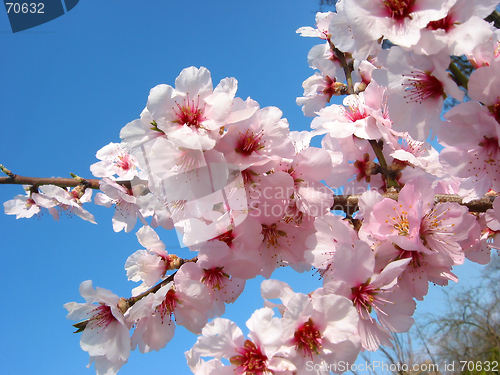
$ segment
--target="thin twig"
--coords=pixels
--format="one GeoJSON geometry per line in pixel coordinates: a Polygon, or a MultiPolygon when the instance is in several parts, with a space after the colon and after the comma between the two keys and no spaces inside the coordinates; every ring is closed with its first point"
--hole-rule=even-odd
{"type": "Polygon", "coordinates": [[[449,66],[449,68],[455,79],[457,83],[466,89],[468,89],[468,79],[457,66],[455,63],[451,62],[449,66]]]}
{"type": "MultiPolygon", "coordinates": [[[[164,280],[160,282],[146,291],[136,296],[132,297],[131,297],[127,300],[128,302],[129,307],[133,306],[134,304],[146,296],[152,293],[155,293],[165,285],[174,280],[174,278],[177,272],[175,272],[172,274],[164,280]]],[[[182,264],[192,262],[197,262],[198,258],[199,257],[194,257],[194,258],[187,260],[182,259],[179,269],[181,265],[182,267],[182,264]]]]}
{"type": "MultiPolygon", "coordinates": [[[[124,308],[122,311],[123,313],[130,308],[136,303],[143,298],[148,295],[156,292],[162,287],[173,281],[177,271],[146,291],[136,296],[127,299],[121,298],[119,304],[123,303],[119,308],[124,308]]],[[[73,324],[73,326],[78,329],[73,333],[79,333],[83,331],[86,327],[90,320],[89,319],[73,324]]],[[[188,260],[182,259],[179,268],[185,263],[192,262],[197,262],[198,258],[194,256],[194,258],[188,260]]]]}
{"type": "Polygon", "coordinates": [[[328,40],[330,47],[331,50],[335,55],[339,61],[344,71],[348,88],[348,94],[353,94],[354,92],[354,87],[352,77],[352,69],[347,62],[346,58],[344,53],[334,46],[334,44],[329,40],[328,40]]]}
{"type": "Polygon", "coordinates": [[[387,188],[394,188],[399,190],[400,186],[396,179],[390,175],[387,163],[383,154],[382,150],[382,146],[380,142],[372,139],[368,141],[372,147],[377,158],[381,168],[381,172],[384,177],[387,188]]]}

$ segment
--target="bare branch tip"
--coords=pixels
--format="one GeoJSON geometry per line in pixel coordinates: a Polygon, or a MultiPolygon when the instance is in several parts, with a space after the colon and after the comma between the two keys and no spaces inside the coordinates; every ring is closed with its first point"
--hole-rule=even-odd
{"type": "Polygon", "coordinates": [[[7,174],[10,178],[14,179],[16,175],[12,173],[9,169],[5,168],[4,165],[0,164],[0,169],[3,173],[7,174]]]}

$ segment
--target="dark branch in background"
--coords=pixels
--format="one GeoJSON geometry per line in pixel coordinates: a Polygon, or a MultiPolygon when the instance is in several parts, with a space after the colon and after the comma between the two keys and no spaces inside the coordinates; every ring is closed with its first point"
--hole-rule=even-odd
{"type": "Polygon", "coordinates": [[[490,14],[490,15],[485,18],[485,22],[486,21],[490,23],[492,22],[494,23],[494,27],[498,29],[500,28],[500,13],[496,10],[490,14]]]}

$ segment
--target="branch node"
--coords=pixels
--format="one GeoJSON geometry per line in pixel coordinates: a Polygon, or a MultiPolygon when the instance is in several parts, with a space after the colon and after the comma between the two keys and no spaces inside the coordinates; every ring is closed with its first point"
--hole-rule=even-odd
{"type": "Polygon", "coordinates": [[[4,173],[8,175],[11,179],[13,179],[17,176],[11,172],[11,171],[6,168],[1,164],[0,165],[0,170],[4,173]]]}

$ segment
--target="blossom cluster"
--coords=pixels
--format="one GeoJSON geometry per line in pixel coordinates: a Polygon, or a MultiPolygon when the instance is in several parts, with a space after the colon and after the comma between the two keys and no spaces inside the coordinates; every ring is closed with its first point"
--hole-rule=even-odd
{"type": "MultiPolygon", "coordinates": [[[[236,97],[237,79],[225,77],[214,89],[210,72],[204,67],[183,69],[173,86],[162,84],[152,89],[140,118],[127,124],[120,132],[122,143],[111,143],[97,152],[98,161],[89,169],[101,182],[94,203],[114,208],[113,230],[131,232],[139,220],[143,225],[136,234],[142,249],[129,256],[124,265],[128,279],[140,283],[126,300],[85,280],[79,289],[86,302],[64,305],[82,333],[81,348],[88,352],[98,374],[115,374],[136,348],[143,353],[165,348],[180,324],[200,337],[186,356],[194,374],[302,374],[307,364],[353,363],[361,350],[375,351],[381,346],[391,346],[392,334],[410,330],[416,305],[427,294],[429,282],[443,286],[458,281],[452,269],[468,260],[487,265],[496,234],[500,231],[500,202],[496,199],[488,212],[472,212],[463,204],[435,199],[438,194],[462,198],[464,204],[488,195],[493,199],[500,188],[500,33],[483,19],[496,9],[498,0],[339,0],[335,12],[317,13],[315,27],[302,27],[296,32],[323,40],[308,53],[308,63],[316,72],[303,82],[304,96],[296,99],[306,116],[313,117],[310,132],[292,132],[278,107],[261,108],[255,100],[236,97]],[[265,307],[253,313],[247,323],[248,339],[233,322],[222,318],[227,303],[233,303],[243,291],[246,281],[260,275],[267,279],[261,287],[265,307]],[[323,284],[308,294],[295,293],[286,283],[270,279],[275,269],[288,266],[300,273],[316,268],[323,284]],[[181,243],[196,255],[190,260],[168,253],[158,234],[160,228],[177,230],[181,243]],[[357,208],[351,211],[337,203],[333,190],[358,196],[357,208]],[[474,69],[468,80],[449,56],[465,56],[474,69]],[[460,102],[442,116],[444,103],[448,96],[460,102]],[[431,136],[439,141],[440,153],[426,141],[431,136]],[[321,148],[310,146],[310,140],[322,135],[321,148]],[[333,97],[344,95],[343,104],[329,104],[333,97]]],[[[4,204],[6,213],[28,218],[47,208],[56,217],[56,206],[94,223],[94,217],[81,206],[90,200],[90,189],[83,184],[71,191],[52,185],[41,186],[4,204]]]]}

